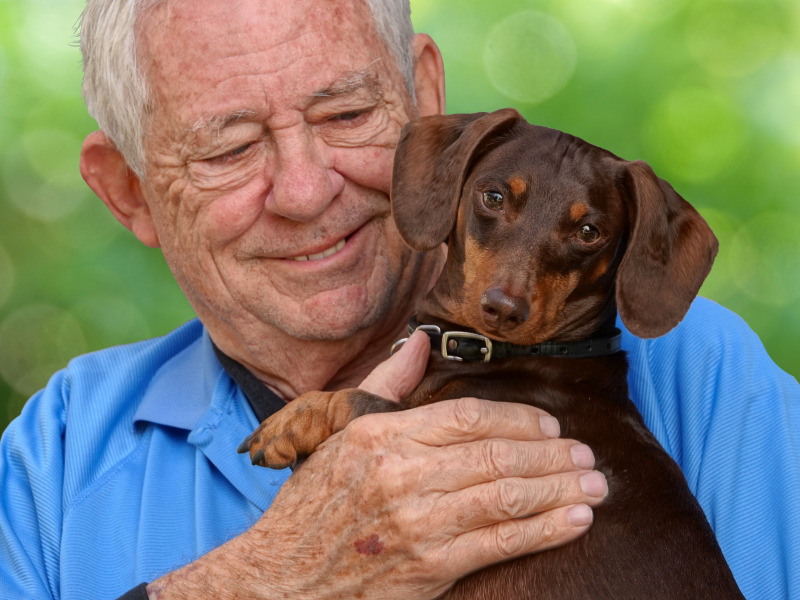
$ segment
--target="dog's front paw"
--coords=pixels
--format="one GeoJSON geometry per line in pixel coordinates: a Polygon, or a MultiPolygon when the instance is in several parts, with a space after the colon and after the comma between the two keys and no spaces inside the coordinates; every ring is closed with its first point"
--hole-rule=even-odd
{"type": "Polygon", "coordinates": [[[242,443],[237,450],[240,454],[249,452],[252,464],[275,469],[283,469],[294,465],[311,454],[317,446],[327,439],[332,433],[327,423],[328,404],[333,394],[329,392],[310,392],[298,398],[267,419],[250,435],[242,443]]]}

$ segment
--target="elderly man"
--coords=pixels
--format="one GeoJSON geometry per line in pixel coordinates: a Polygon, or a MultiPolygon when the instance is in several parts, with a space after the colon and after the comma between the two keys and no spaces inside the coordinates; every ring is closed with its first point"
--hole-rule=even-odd
{"type": "MultiPolygon", "coordinates": [[[[414,303],[437,278],[445,250],[420,254],[405,247],[391,221],[388,200],[394,144],[408,119],[445,111],[441,54],[429,36],[413,34],[405,0],[241,0],[89,0],[81,31],[87,105],[101,127],[82,146],[81,169],[85,179],[123,225],[149,246],[159,247],[199,318],[161,339],[78,358],[34,397],[3,437],[0,459],[0,579],[3,598],[115,598],[127,591],[128,598],[434,598],[462,575],[493,562],[569,542],[586,530],[608,489],[588,447],[560,437],[556,420],[530,407],[465,399],[395,414],[363,417],[329,440],[295,475],[253,467],[234,449],[261,419],[305,391],[359,386],[396,400],[416,387],[427,359],[427,338],[413,337],[399,354],[381,365],[390,343],[401,336],[414,303]]],[[[800,523],[797,518],[800,393],[796,382],[776,369],[742,321],[709,302],[698,301],[677,331],[649,344],[626,334],[633,396],[649,425],[687,473],[747,597],[779,598],[799,592],[800,523]]]]}

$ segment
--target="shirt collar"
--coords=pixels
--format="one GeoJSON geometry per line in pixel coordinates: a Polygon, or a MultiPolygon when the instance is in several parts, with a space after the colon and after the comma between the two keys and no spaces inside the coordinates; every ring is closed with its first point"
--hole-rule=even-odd
{"type": "Polygon", "coordinates": [[[201,336],[162,365],[155,374],[134,416],[134,422],[144,421],[191,431],[199,422],[210,406],[219,377],[224,371],[216,357],[207,331],[203,327],[201,336]]]}

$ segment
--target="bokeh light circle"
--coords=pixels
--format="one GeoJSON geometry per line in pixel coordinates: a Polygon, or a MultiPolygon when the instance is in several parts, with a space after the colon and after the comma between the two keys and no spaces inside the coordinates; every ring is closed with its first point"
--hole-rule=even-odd
{"type": "Polygon", "coordinates": [[[7,301],[11,293],[13,286],[15,275],[13,264],[11,258],[2,245],[0,245],[0,308],[7,301]]]}
{"type": "Polygon", "coordinates": [[[577,55],[575,44],[569,32],[556,18],[537,11],[527,10],[512,15],[499,22],[491,29],[484,51],[484,61],[490,81],[502,93],[517,101],[530,104],[538,104],[552,97],[566,85],[575,70],[577,55]]]}
{"type": "Polygon", "coordinates": [[[23,14],[21,24],[17,28],[17,47],[24,61],[28,63],[26,77],[47,89],[51,95],[64,96],[80,95],[81,70],[80,65],[80,51],[76,46],[73,25],[77,22],[86,3],[79,0],[54,0],[45,2],[20,2],[23,14]]]}
{"type": "Polygon", "coordinates": [[[765,304],[778,306],[782,306],[800,298],[800,232],[800,216],[793,213],[770,211],[758,215],[744,225],[734,238],[731,250],[732,271],[740,288],[747,294],[765,304]]]}
{"type": "Polygon", "coordinates": [[[81,140],[68,132],[51,129],[37,129],[26,133],[22,136],[21,145],[27,157],[28,161],[40,178],[50,186],[60,189],[84,190],[85,185],[79,170],[79,158],[82,144],[81,140]]]}
{"type": "Polygon", "coordinates": [[[66,175],[62,178],[63,172],[54,172],[49,181],[45,180],[28,160],[25,152],[17,151],[7,155],[5,164],[2,165],[3,175],[2,179],[5,184],[8,199],[12,205],[25,215],[38,220],[53,221],[63,218],[78,209],[91,194],[84,184],[82,190],[73,185],[74,176],[66,175]]]}
{"type": "Polygon", "coordinates": [[[2,46],[0,46],[0,91],[1,93],[5,82],[6,64],[5,55],[2,46]]]}
{"type": "Polygon", "coordinates": [[[709,2],[697,2],[689,15],[686,28],[686,42],[690,53],[697,63],[715,75],[726,77],[740,77],[754,72],[773,56],[778,49],[781,32],[771,4],[764,2],[718,0],[709,2]]]}
{"type": "Polygon", "coordinates": [[[610,0],[627,13],[637,19],[644,21],[663,21],[675,15],[686,4],[686,0],[610,0]]]}
{"type": "Polygon", "coordinates": [[[720,302],[728,298],[737,292],[738,288],[733,276],[731,262],[731,253],[735,237],[741,225],[739,221],[731,214],[725,211],[702,206],[694,206],[711,228],[719,242],[719,250],[710,273],[703,284],[699,295],[720,302]]]}
{"type": "Polygon", "coordinates": [[[70,310],[83,326],[83,330],[90,339],[95,347],[103,347],[136,342],[151,337],[151,332],[147,321],[136,306],[131,300],[122,297],[109,295],[93,295],[83,299],[70,310]]]}
{"type": "Polygon", "coordinates": [[[758,79],[752,87],[750,103],[752,117],[776,138],[789,145],[800,146],[800,53],[786,54],[757,75],[758,79]]]}
{"type": "Polygon", "coordinates": [[[652,113],[645,131],[646,140],[652,153],[673,172],[688,181],[699,182],[710,180],[731,164],[743,146],[746,132],[744,119],[738,107],[725,95],[715,90],[701,87],[682,87],[674,90],[652,113]]]}
{"type": "Polygon", "coordinates": [[[21,308],[11,313],[0,325],[0,376],[17,391],[26,395],[30,395],[43,387],[53,373],[64,367],[71,358],[86,352],[86,343],[82,330],[75,318],[70,313],[42,303],[21,308]]]}

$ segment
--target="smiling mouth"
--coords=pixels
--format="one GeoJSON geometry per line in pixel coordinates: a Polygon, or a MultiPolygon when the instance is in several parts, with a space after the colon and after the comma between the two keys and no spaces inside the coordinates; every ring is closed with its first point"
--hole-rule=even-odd
{"type": "Polygon", "coordinates": [[[300,262],[320,260],[321,259],[326,258],[335,254],[344,248],[347,238],[344,238],[334,245],[318,253],[287,258],[287,260],[292,260],[300,262]]]}

